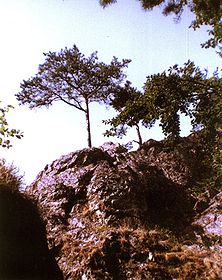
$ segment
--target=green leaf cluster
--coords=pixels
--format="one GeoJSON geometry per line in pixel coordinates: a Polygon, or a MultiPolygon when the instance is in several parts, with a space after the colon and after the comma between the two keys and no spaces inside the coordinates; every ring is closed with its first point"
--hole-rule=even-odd
{"type": "MultiPolygon", "coordinates": [[[[178,138],[180,134],[180,114],[184,114],[190,118],[194,131],[204,128],[205,130],[212,133],[221,127],[221,119],[222,115],[221,110],[221,79],[218,70],[214,72],[213,76],[208,79],[206,70],[202,71],[192,62],[188,61],[181,67],[174,65],[164,72],[148,76],[144,86],[144,93],[138,91],[133,96],[131,89],[125,87],[125,96],[127,91],[130,97],[121,99],[121,90],[119,96],[114,99],[116,103],[119,97],[123,103],[119,114],[110,123],[114,126],[125,124],[131,127],[141,121],[144,126],[152,127],[158,119],[166,137],[178,138]]],[[[117,108],[114,102],[114,108],[117,108]]]]}
{"type": "Polygon", "coordinates": [[[11,105],[8,105],[5,107],[0,108],[0,146],[4,148],[8,148],[12,147],[11,140],[12,137],[16,137],[16,138],[20,139],[23,137],[23,133],[20,130],[12,128],[12,129],[10,128],[6,119],[6,116],[9,111],[9,110],[15,108],[11,105]]]}
{"type": "Polygon", "coordinates": [[[135,116],[135,111],[134,114],[127,111],[135,101],[139,99],[139,98],[141,94],[142,93],[132,86],[131,82],[127,80],[124,86],[122,86],[118,87],[116,91],[113,94],[109,95],[109,105],[113,108],[118,112],[118,116],[112,119],[103,121],[103,123],[104,123],[111,126],[112,127],[103,134],[108,137],[111,136],[116,136],[120,138],[121,138],[126,135],[127,131],[127,126],[133,127],[135,125],[138,137],[138,141],[134,140],[136,142],[140,145],[142,144],[142,138],[139,125],[137,121],[134,120],[135,116]]]}

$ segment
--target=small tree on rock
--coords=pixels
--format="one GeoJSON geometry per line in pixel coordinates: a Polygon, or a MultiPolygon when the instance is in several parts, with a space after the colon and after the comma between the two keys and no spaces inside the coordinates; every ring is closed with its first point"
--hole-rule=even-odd
{"type": "Polygon", "coordinates": [[[158,120],[164,134],[173,146],[180,138],[180,115],[183,114],[189,118],[191,122],[194,131],[198,131],[201,146],[206,156],[204,160],[207,165],[212,167],[216,175],[213,177],[218,177],[220,181],[222,177],[221,167],[221,160],[222,142],[221,138],[222,124],[222,79],[217,69],[210,78],[206,70],[202,71],[193,62],[189,61],[181,67],[174,65],[164,72],[148,76],[144,88],[144,93],[135,99],[129,100],[119,114],[111,120],[111,124],[116,128],[122,125],[126,125],[130,126],[141,121],[145,127],[152,127],[158,120]]]}
{"type": "Polygon", "coordinates": [[[109,65],[98,61],[97,52],[92,53],[87,59],[78,49],[75,44],[71,49],[66,48],[57,53],[55,52],[44,53],[46,58],[44,63],[39,66],[38,72],[34,77],[22,82],[20,86],[22,90],[16,96],[18,101],[22,104],[28,104],[29,109],[52,105],[56,101],[61,101],[83,112],[86,118],[88,138],[88,146],[92,147],[90,123],[89,104],[92,102],[106,102],[107,96],[116,90],[117,87],[121,84],[125,77],[122,69],[127,66],[130,60],[124,59],[120,62],[115,56],[109,65]]]}
{"type": "Polygon", "coordinates": [[[127,129],[129,127],[135,127],[137,132],[138,140],[133,142],[139,143],[137,144],[142,145],[142,138],[140,130],[139,121],[139,120],[135,118],[135,114],[128,115],[127,108],[141,97],[142,93],[132,86],[130,81],[126,81],[124,87],[119,87],[119,88],[110,98],[110,100],[109,105],[113,108],[118,112],[117,116],[113,118],[108,120],[104,120],[103,122],[108,125],[111,125],[111,128],[104,133],[105,136],[116,136],[121,138],[122,136],[126,135],[127,129]]]}
{"type": "Polygon", "coordinates": [[[215,71],[212,77],[208,77],[207,71],[201,71],[193,62],[189,61],[182,67],[175,65],[162,73],[155,74],[148,76],[144,88],[144,93],[139,95],[135,98],[128,99],[124,107],[117,116],[113,120],[114,125],[126,124],[130,126],[141,121],[144,126],[152,127],[158,119],[163,132],[167,138],[177,139],[180,134],[180,114],[184,114],[190,118],[194,131],[200,129],[214,141],[217,131],[222,128],[221,121],[221,110],[222,106],[221,101],[221,89],[222,81],[218,71],[215,71]]]}

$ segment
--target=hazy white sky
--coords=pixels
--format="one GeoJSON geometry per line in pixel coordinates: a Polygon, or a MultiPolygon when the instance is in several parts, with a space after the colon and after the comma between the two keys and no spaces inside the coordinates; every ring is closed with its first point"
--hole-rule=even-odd
{"type": "MultiPolygon", "coordinates": [[[[221,67],[221,61],[214,51],[200,48],[200,43],[207,40],[206,27],[194,32],[188,28],[193,16],[185,10],[181,22],[175,23],[172,17],[164,17],[161,13],[161,9],[157,8],[150,12],[144,12],[137,0],[119,0],[117,4],[103,10],[98,4],[99,0],[0,0],[0,33],[1,37],[0,52],[0,99],[6,104],[14,104],[17,108],[11,112],[8,118],[12,127],[16,127],[24,131],[24,139],[14,141],[14,147],[9,150],[1,149],[1,156],[18,167],[21,174],[25,173],[25,179],[27,183],[32,182],[37,174],[48,163],[64,154],[83,148],[87,146],[85,120],[83,113],[65,105],[58,103],[47,109],[30,110],[23,106],[19,106],[14,96],[20,89],[20,82],[36,74],[39,64],[44,62],[43,52],[58,51],[65,47],[71,47],[76,44],[80,51],[87,56],[97,50],[100,61],[109,62],[114,55],[120,59],[127,58],[133,59],[126,71],[127,77],[139,90],[146,80],[146,76],[155,73],[161,72],[176,63],[181,65],[189,59],[193,60],[200,67],[213,71],[217,66],[221,67]]],[[[106,128],[100,121],[112,117],[114,112],[96,104],[91,107],[92,129],[92,140],[94,146],[98,146],[109,140],[117,141],[116,139],[104,138],[102,134],[106,128]]],[[[158,127],[151,130],[143,130],[143,136],[144,140],[151,138],[158,139],[162,137],[158,127]]],[[[136,137],[132,130],[126,139],[122,139],[124,143],[136,137]]],[[[183,133],[188,134],[188,127],[185,121],[183,127],[183,133]]]]}

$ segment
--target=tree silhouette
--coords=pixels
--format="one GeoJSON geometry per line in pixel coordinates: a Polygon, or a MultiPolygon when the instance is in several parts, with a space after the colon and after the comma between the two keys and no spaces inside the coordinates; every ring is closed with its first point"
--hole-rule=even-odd
{"type": "Polygon", "coordinates": [[[142,93],[132,86],[130,81],[126,81],[125,85],[123,87],[119,87],[119,88],[110,98],[110,100],[109,105],[115,109],[118,113],[119,114],[115,117],[109,120],[102,121],[106,124],[111,125],[111,128],[105,132],[104,136],[116,136],[121,138],[122,136],[126,135],[127,131],[127,126],[136,128],[138,139],[137,141],[133,141],[137,143],[142,146],[142,138],[140,130],[139,122],[140,121],[135,119],[135,113],[130,115],[126,112],[127,108],[128,108],[128,104],[133,104],[131,103],[135,102],[141,97],[142,93]],[[127,120],[123,117],[127,115],[127,120]]]}
{"type": "Polygon", "coordinates": [[[120,63],[116,57],[113,58],[109,65],[98,61],[97,52],[92,53],[87,59],[78,49],[75,44],[71,49],[66,48],[57,53],[55,52],[44,53],[46,58],[44,63],[39,66],[38,72],[34,77],[22,82],[20,86],[22,90],[16,94],[17,99],[22,104],[28,104],[30,109],[44,106],[48,107],[56,101],[61,101],[70,106],[83,112],[86,118],[88,138],[88,147],[92,147],[90,123],[90,115],[89,104],[92,102],[106,102],[107,96],[116,90],[117,87],[121,84],[125,77],[122,69],[127,66],[130,61],[131,60],[123,59],[120,63]]]}

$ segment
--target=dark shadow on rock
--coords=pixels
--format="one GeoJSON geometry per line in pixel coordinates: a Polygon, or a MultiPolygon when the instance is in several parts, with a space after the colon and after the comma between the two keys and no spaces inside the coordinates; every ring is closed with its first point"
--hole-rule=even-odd
{"type": "Polygon", "coordinates": [[[0,185],[0,280],[7,280],[11,279],[16,280],[20,279],[33,280],[37,280],[44,279],[51,280],[63,279],[62,274],[55,260],[51,255],[47,245],[46,233],[44,225],[39,215],[37,208],[30,199],[18,191],[12,190],[14,189],[7,185],[0,185]]]}
{"type": "Polygon", "coordinates": [[[172,182],[172,181],[165,177],[163,173],[159,171],[158,176],[150,177],[149,188],[147,188],[146,196],[147,206],[148,207],[147,211],[148,221],[149,221],[156,225],[167,228],[175,232],[181,233],[186,227],[190,225],[193,219],[194,215],[193,207],[196,200],[191,197],[182,187],[172,182]]]}

